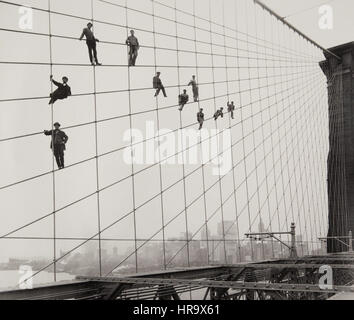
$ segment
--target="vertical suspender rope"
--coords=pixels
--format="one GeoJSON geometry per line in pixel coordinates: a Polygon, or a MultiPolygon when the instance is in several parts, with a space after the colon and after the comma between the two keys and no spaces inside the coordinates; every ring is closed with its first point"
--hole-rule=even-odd
{"type": "MultiPolygon", "coordinates": [[[[279,52],[276,48],[276,43],[279,42],[279,21],[274,18],[272,21],[275,21],[276,24],[274,29],[272,28],[272,43],[274,40],[274,46],[272,46],[272,53],[279,52]],[[276,33],[276,37],[273,37],[273,33],[276,33]]],[[[280,126],[279,123],[279,103],[278,96],[275,94],[276,118],[276,130],[278,138],[276,146],[279,146],[281,139],[279,133],[280,126]]],[[[280,231],[282,228],[279,206],[282,198],[278,196],[277,189],[275,194],[276,198],[276,209],[278,220],[278,230],[280,231]]],[[[274,61],[273,63],[273,74],[277,76],[277,77],[274,77],[274,81],[273,85],[274,87],[274,91],[276,91],[277,78],[278,77],[281,78],[282,66],[277,67],[274,61]],[[277,69],[279,69],[279,74],[277,75],[277,69]]],[[[282,190],[284,191],[283,178],[278,185],[277,183],[276,169],[274,167],[274,180],[276,184],[282,190]]],[[[285,248],[281,242],[281,254],[283,257],[285,248]]],[[[273,163],[275,163],[275,156],[273,159],[273,163]]],[[[272,149],[275,150],[274,144],[272,149]]],[[[283,236],[280,236],[281,241],[283,236]]],[[[273,23],[272,26],[273,28],[273,23]]]]}
{"type": "MultiPolygon", "coordinates": [[[[273,231],[273,225],[272,216],[270,211],[269,188],[269,180],[268,182],[269,177],[267,175],[266,179],[267,201],[268,215],[270,230],[267,231],[273,231]]],[[[270,99],[269,86],[268,79],[269,81],[268,64],[268,60],[264,58],[265,68],[265,78],[267,90],[267,99],[269,105],[270,103],[270,99]]],[[[268,168],[266,156],[267,155],[265,146],[264,133],[264,126],[262,126],[262,132],[264,151],[263,155],[264,169],[267,174],[268,172],[268,168]]],[[[262,8],[261,14],[263,17],[264,38],[266,33],[266,21],[263,8],[262,8]]],[[[272,258],[275,259],[274,243],[274,239],[272,238],[270,239],[272,254],[272,258]]],[[[271,147],[272,145],[271,153],[274,160],[273,139],[273,134],[270,138],[271,140],[271,147]]],[[[273,122],[269,121],[270,128],[270,132],[273,132],[272,123],[273,122]]],[[[270,108],[268,108],[268,114],[270,120],[271,116],[270,108]]],[[[268,55],[267,54],[267,50],[268,49],[264,48],[264,56],[268,55]]],[[[258,38],[258,27],[257,25],[256,37],[258,38]]],[[[261,100],[261,93],[259,88],[259,97],[261,100]]],[[[255,7],[256,13],[258,8],[255,7]]],[[[254,18],[257,19],[257,14],[254,18]]],[[[262,120],[263,122],[263,115],[262,120]]],[[[262,103],[261,106],[262,109],[262,103]]],[[[260,80],[259,83],[260,85],[260,80]]]]}
{"type": "MultiPolygon", "coordinates": [[[[133,210],[134,232],[134,244],[135,252],[134,250],[135,262],[135,266],[136,272],[137,274],[139,270],[138,259],[138,250],[137,233],[136,212],[136,208],[135,185],[135,175],[134,162],[132,161],[131,169],[132,171],[132,188],[133,206],[133,210]]],[[[132,135],[133,129],[132,115],[131,92],[131,78],[130,67],[127,68],[128,76],[128,82],[129,104],[129,122],[131,137],[131,142],[130,140],[131,148],[133,145],[133,133],[132,135]]],[[[128,37],[129,32],[129,28],[128,23],[129,23],[128,16],[128,0],[125,0],[126,24],[126,32],[128,37]]],[[[133,149],[131,149],[131,155],[133,161],[133,149]]],[[[128,50],[128,46],[127,48],[127,52],[129,55],[128,50]]],[[[130,60],[130,55],[129,58],[130,60]]]]}
{"type": "MultiPolygon", "coordinates": [[[[199,141],[201,158],[202,164],[201,168],[202,172],[203,199],[204,205],[204,211],[205,233],[205,239],[202,238],[202,244],[204,240],[205,241],[207,252],[207,261],[210,266],[210,255],[209,240],[208,221],[207,206],[206,195],[205,172],[205,168],[203,156],[203,149],[202,135],[200,135],[199,141]]],[[[199,78],[199,68],[197,49],[197,40],[196,17],[196,0],[193,0],[193,9],[194,31],[194,44],[195,52],[196,74],[196,84],[198,88],[198,100],[197,104],[198,108],[198,113],[201,109],[200,98],[200,89],[198,84],[199,78]]],[[[200,236],[203,237],[203,234],[200,236]]],[[[193,94],[194,97],[194,91],[193,94]]]]}
{"type": "MultiPolygon", "coordinates": [[[[164,213],[163,194],[163,182],[162,173],[161,156],[162,158],[161,150],[160,145],[161,147],[160,135],[158,138],[159,160],[159,167],[160,189],[160,193],[161,191],[160,200],[162,225],[163,249],[163,258],[164,270],[168,269],[167,268],[166,253],[166,249],[165,226],[165,217],[164,213]]],[[[156,33],[155,10],[155,3],[156,2],[152,1],[153,24],[153,32],[154,54],[154,65],[155,75],[157,71],[157,67],[156,40],[156,33]]],[[[157,129],[159,133],[160,131],[159,108],[159,104],[158,97],[156,97],[156,107],[157,125],[157,129]]]]}
{"type": "MultiPolygon", "coordinates": [[[[190,242],[189,238],[188,217],[187,199],[186,192],[186,174],[184,160],[186,159],[185,154],[186,151],[184,150],[183,139],[183,131],[182,112],[180,112],[180,132],[179,132],[181,140],[182,150],[182,157],[183,179],[184,200],[185,216],[185,228],[186,238],[187,260],[187,264],[189,268],[191,266],[190,259],[190,242]]],[[[178,34],[177,13],[177,0],[174,0],[175,28],[176,36],[175,34],[176,40],[177,62],[178,86],[178,90],[179,90],[178,94],[180,94],[181,86],[180,75],[179,52],[178,34]]]]}
{"type": "MultiPolygon", "coordinates": [[[[185,164],[184,162],[187,157],[185,155],[186,150],[184,150],[183,139],[183,129],[182,112],[180,112],[180,133],[182,149],[182,157],[183,179],[184,202],[185,212],[185,228],[186,238],[187,262],[187,266],[191,268],[190,255],[190,241],[189,237],[188,216],[187,200],[186,183],[186,177],[185,164]]],[[[176,38],[177,61],[178,79],[178,95],[180,94],[181,90],[180,72],[179,53],[178,27],[177,20],[177,0],[174,0],[174,11],[176,38]]],[[[192,301],[192,291],[190,291],[190,298],[192,301]]]]}
{"type": "MultiPolygon", "coordinates": [[[[236,195],[236,191],[235,168],[235,164],[233,152],[232,147],[230,151],[231,153],[232,171],[228,174],[232,174],[233,188],[233,194],[235,209],[235,220],[230,228],[231,230],[236,223],[237,236],[236,251],[238,250],[239,257],[237,260],[237,253],[236,256],[236,260],[242,261],[241,260],[240,234],[239,231],[239,222],[238,209],[236,195]]],[[[228,103],[230,103],[229,83],[228,68],[227,50],[226,43],[226,34],[225,19],[226,17],[225,4],[224,1],[222,6],[223,16],[223,27],[224,49],[224,55],[225,61],[226,75],[227,95],[228,103]]],[[[229,127],[231,137],[231,146],[235,145],[234,144],[234,140],[232,134],[232,124],[231,115],[232,114],[228,115],[229,127]]],[[[230,230],[226,230],[226,234],[229,233],[230,230]]],[[[236,15],[235,20],[236,22],[237,17],[236,15]]],[[[235,33],[237,38],[236,31],[235,33]]],[[[235,110],[232,112],[235,113],[235,110]]]]}
{"type": "MultiPolygon", "coordinates": [[[[54,282],[58,281],[57,280],[56,269],[56,250],[57,252],[56,245],[56,193],[55,170],[55,160],[54,137],[54,132],[52,131],[51,141],[52,149],[52,161],[53,177],[52,175],[53,183],[53,252],[53,262],[54,262],[53,266],[54,282]]],[[[49,22],[48,20],[49,26],[49,34],[50,56],[50,73],[52,76],[53,72],[52,49],[52,44],[51,21],[51,0],[48,0],[48,14],[49,22]]],[[[54,106],[55,105],[51,104],[51,130],[53,130],[54,120],[54,106]]],[[[51,90],[53,93],[53,85],[51,81],[51,90]]]]}
{"type": "MultiPolygon", "coordinates": [[[[217,110],[216,100],[215,81],[215,73],[213,45],[212,32],[212,18],[211,1],[213,0],[209,0],[208,2],[209,10],[209,20],[210,20],[209,24],[210,30],[209,29],[210,37],[210,44],[212,64],[211,69],[212,67],[213,88],[213,92],[214,98],[213,100],[215,113],[217,110]]],[[[224,253],[224,261],[227,265],[227,254],[226,250],[225,231],[224,211],[222,191],[221,180],[218,181],[219,189],[219,193],[221,208],[221,218],[222,238],[224,253]]],[[[216,133],[215,138],[217,148],[217,152],[219,152],[219,144],[218,137],[219,137],[216,133]]],[[[218,160],[219,172],[219,179],[221,178],[221,175],[220,164],[218,160]]],[[[215,121],[215,126],[217,132],[218,128],[217,121],[215,121]]]]}
{"type": "MultiPolygon", "coordinates": [[[[322,166],[318,167],[317,162],[316,164],[316,159],[319,160],[322,165],[326,163],[326,162],[322,156],[322,154],[319,149],[319,145],[321,144],[321,139],[325,139],[323,132],[322,126],[321,125],[320,136],[318,140],[319,141],[315,141],[315,153],[317,157],[313,157],[312,166],[312,174],[314,174],[314,184],[316,185],[311,187],[312,196],[313,200],[317,205],[313,207],[317,212],[317,221],[319,221],[319,226],[317,235],[324,237],[323,231],[325,227],[325,224],[323,220],[323,211],[321,206],[320,208],[320,201],[321,195],[320,191],[321,183],[318,179],[316,172],[320,172],[322,170],[322,166]],[[316,192],[316,197],[314,200],[314,188],[316,192]]],[[[317,113],[321,114],[322,116],[320,124],[323,125],[325,117],[324,116],[325,114],[321,112],[321,110],[323,95],[319,94],[317,101],[317,113]]],[[[309,47],[310,52],[314,55],[313,49],[309,47]]],[[[316,135],[312,133],[315,139],[316,135]]],[[[315,249],[318,249],[317,245],[315,249]]],[[[316,223],[316,221],[313,222],[316,223]]]]}
{"type": "MultiPolygon", "coordinates": [[[[257,215],[260,224],[262,222],[262,218],[260,200],[259,189],[260,185],[259,176],[257,168],[258,168],[256,146],[256,141],[255,137],[256,131],[260,129],[255,129],[254,121],[254,117],[252,115],[252,135],[253,145],[254,159],[255,173],[257,185],[257,204],[258,206],[257,215]]],[[[259,110],[263,109],[262,108],[261,101],[259,73],[259,58],[258,47],[259,47],[258,32],[257,13],[254,2],[249,2],[254,6],[255,20],[254,19],[255,27],[255,41],[256,53],[255,51],[256,61],[257,77],[258,85],[259,105],[260,103],[259,110]]],[[[251,112],[254,116],[254,106],[252,94],[253,90],[252,86],[252,82],[249,78],[250,89],[249,94],[250,94],[251,112]]],[[[263,115],[261,112],[261,120],[262,142],[264,147],[264,131],[263,133],[264,127],[263,115]]],[[[262,255],[263,255],[262,260],[264,260],[264,242],[262,239],[261,243],[262,255]]]]}
{"type": "MultiPolygon", "coordinates": [[[[96,66],[93,66],[94,93],[94,103],[95,125],[95,147],[96,169],[96,174],[97,206],[98,236],[98,240],[99,244],[98,248],[99,270],[99,275],[102,276],[102,264],[101,229],[101,225],[100,202],[100,191],[99,180],[99,169],[98,146],[98,128],[97,101],[96,78],[96,66]]],[[[91,0],[91,6],[92,24],[94,21],[94,0],[91,0]]],[[[98,61],[95,62],[98,63],[98,61]]]]}
{"type": "MultiPolygon", "coordinates": [[[[298,234],[302,234],[301,212],[301,207],[304,207],[304,205],[299,205],[298,194],[298,185],[296,185],[296,192],[297,204],[298,218],[296,222],[293,213],[293,222],[297,223],[296,224],[298,234]]],[[[295,116],[300,110],[301,113],[301,110],[297,108],[299,107],[300,109],[301,105],[299,97],[296,102],[295,100],[294,103],[294,107],[298,110],[295,112],[295,116]]],[[[297,77],[297,82],[299,86],[301,83],[302,78],[304,83],[305,79],[302,75],[302,77],[297,77]]],[[[296,140],[297,142],[298,148],[300,147],[299,140],[299,131],[297,130],[296,140]]],[[[296,182],[296,168],[295,159],[294,161],[294,178],[296,182]]],[[[300,175],[300,180],[299,184],[301,188],[302,193],[303,195],[302,184],[302,175],[300,175]]],[[[296,120],[295,118],[296,124],[296,128],[298,128],[297,124],[298,124],[297,118],[296,120]]],[[[296,52],[296,48],[294,47],[291,49],[295,52],[296,52]]],[[[304,212],[304,220],[306,224],[306,217],[304,212]]],[[[291,35],[295,36],[295,32],[291,35]]],[[[299,72],[303,75],[305,73],[301,72],[299,72]]],[[[308,208],[310,209],[309,205],[310,205],[308,202],[308,208]]],[[[291,135],[293,135],[292,132],[291,130],[291,135]]],[[[297,70],[299,70],[298,67],[297,70]]],[[[295,94],[295,89],[294,92],[295,94]]],[[[290,191],[291,193],[291,188],[290,191]]],[[[307,194],[308,196],[308,191],[307,194]]]]}
{"type": "MultiPolygon", "coordinates": [[[[270,231],[273,230],[273,225],[272,216],[270,210],[271,207],[270,202],[269,186],[268,177],[267,180],[266,184],[267,192],[267,197],[268,211],[269,225],[270,231]]],[[[267,101],[270,106],[270,104],[269,78],[269,69],[268,65],[269,61],[265,59],[266,67],[265,75],[266,79],[267,97],[267,101]]],[[[270,137],[271,143],[271,153],[273,162],[274,164],[274,148],[273,135],[272,133],[270,137]]],[[[274,260],[275,256],[274,240],[275,239],[271,238],[272,257],[274,260]]],[[[263,27],[265,31],[266,29],[266,23],[265,12],[263,8],[262,7],[262,11],[264,19],[264,23],[263,27]]],[[[264,159],[265,171],[268,172],[268,167],[266,159],[266,153],[264,153],[264,159]]],[[[271,119],[269,122],[270,126],[270,132],[273,133],[273,127],[271,119]]],[[[269,107],[268,109],[268,116],[270,120],[271,118],[271,111],[269,107]]],[[[264,56],[266,56],[267,52],[267,48],[264,48],[264,56]]],[[[277,194],[277,187],[275,187],[275,194],[277,194]]],[[[271,23],[271,35],[272,33],[272,26],[273,24],[271,23]]],[[[274,18],[270,16],[272,22],[274,18]]],[[[273,50],[273,45],[272,47],[272,52],[273,50]]],[[[275,183],[276,186],[276,180],[274,183],[275,183]]],[[[273,172],[274,174],[274,169],[273,172]]],[[[279,229],[280,231],[280,226],[279,229]]]]}
{"type": "MultiPolygon", "coordinates": [[[[285,221],[287,228],[289,227],[289,223],[287,215],[287,208],[285,198],[285,188],[284,181],[282,153],[280,150],[279,154],[281,175],[281,185],[283,196],[279,201],[283,201],[284,205],[285,221]]],[[[279,119],[280,112],[279,111],[279,106],[281,101],[283,106],[284,103],[283,98],[281,100],[277,99],[276,101],[277,111],[277,124],[278,144],[279,148],[281,148],[281,142],[282,140],[279,132],[281,127],[279,119]]],[[[281,86],[282,90],[280,91],[284,92],[283,87],[283,72],[284,66],[280,64],[279,71],[280,69],[281,86]]],[[[278,34],[277,32],[279,45],[280,45],[282,39],[280,38],[279,25],[278,26],[278,34]]],[[[280,239],[282,240],[283,236],[281,234],[280,239]]],[[[278,206],[281,204],[279,203],[276,205],[278,206]]],[[[283,63],[285,62],[281,62],[281,64],[283,63]]]]}
{"type": "MultiPolygon", "coordinates": [[[[286,169],[287,175],[287,180],[288,178],[287,185],[289,186],[290,202],[289,206],[290,208],[290,221],[287,222],[286,227],[288,229],[291,222],[295,222],[294,218],[293,203],[292,198],[291,200],[292,193],[293,195],[292,190],[290,178],[289,166],[288,165],[290,162],[288,150],[288,139],[289,135],[291,136],[289,141],[292,141],[292,133],[290,129],[290,134],[289,133],[287,129],[286,131],[285,136],[286,163],[285,161],[286,166],[285,166],[281,168],[286,169]]],[[[286,103],[284,102],[288,101],[289,106],[291,104],[290,100],[288,95],[287,97],[282,99],[283,110],[282,115],[283,113],[283,119],[282,123],[284,127],[286,128],[284,125],[286,123],[285,114],[284,110],[286,109],[286,103]]],[[[289,91],[289,82],[287,78],[287,73],[289,69],[289,62],[286,62],[285,73],[285,85],[286,89],[285,93],[289,91]]],[[[289,36],[285,31],[288,29],[283,29],[284,43],[287,43],[286,46],[289,47],[289,36]]],[[[290,236],[288,236],[289,240],[288,240],[290,244],[290,236]]],[[[284,204],[286,199],[284,196],[284,204]]],[[[287,212],[289,210],[286,210],[286,214],[287,212]]],[[[288,58],[291,59],[291,56],[288,58]]],[[[293,159],[293,163],[294,161],[294,157],[293,159]]]]}
{"type": "MultiPolygon", "coordinates": [[[[244,138],[242,139],[243,151],[243,162],[245,177],[245,182],[247,197],[247,201],[248,223],[249,223],[248,230],[250,232],[252,232],[251,227],[251,213],[249,201],[249,189],[247,172],[246,163],[246,147],[244,138]]],[[[241,119],[242,137],[246,136],[245,135],[245,128],[243,114],[243,101],[241,89],[241,77],[240,68],[238,68],[239,87],[240,101],[241,106],[240,111],[241,119]]],[[[252,238],[250,241],[251,251],[251,257],[253,261],[254,259],[254,246],[252,238]]],[[[246,51],[249,52],[249,48],[248,41],[249,37],[248,34],[248,30],[246,30],[246,51]]],[[[249,58],[247,55],[247,67],[249,73],[249,58]]],[[[238,53],[239,51],[238,40],[237,39],[237,43],[238,53]]],[[[235,0],[236,3],[240,0],[235,0]]],[[[244,4],[247,3],[243,0],[244,4]]],[[[236,6],[236,10],[237,8],[237,4],[236,6]]],[[[238,62],[240,61],[238,58],[238,62]]]]}

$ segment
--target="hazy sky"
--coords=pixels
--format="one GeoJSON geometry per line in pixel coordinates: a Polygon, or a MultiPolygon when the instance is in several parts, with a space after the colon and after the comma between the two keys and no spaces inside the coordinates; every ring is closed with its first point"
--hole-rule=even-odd
{"type": "MultiPolygon", "coordinates": [[[[115,245],[121,255],[135,245],[134,238],[158,240],[179,237],[188,230],[196,240],[201,238],[201,229],[206,220],[214,236],[222,219],[237,222],[239,238],[244,240],[244,233],[257,230],[260,219],[272,230],[287,231],[291,222],[296,222],[304,240],[315,242],[318,236],[325,236],[327,226],[326,163],[328,148],[328,129],[326,79],[318,66],[322,53],[254,5],[249,0],[223,0],[204,1],[194,0],[197,19],[193,19],[193,0],[176,0],[177,8],[188,13],[175,12],[173,0],[156,0],[154,8],[156,19],[152,18],[153,9],[151,0],[128,0],[129,10],[98,0],[94,1],[95,36],[99,38],[98,53],[103,66],[95,70],[89,65],[86,44],[78,39],[91,14],[90,0],[51,0],[51,10],[82,17],[83,19],[51,14],[52,54],[50,58],[48,36],[1,31],[0,62],[34,62],[34,64],[0,64],[0,98],[0,211],[2,218],[0,237],[19,228],[18,232],[10,233],[16,239],[0,239],[0,261],[6,261],[10,257],[53,257],[53,210],[57,211],[55,223],[56,243],[56,257],[82,243],[82,239],[93,237],[101,230],[109,228],[100,235],[106,240],[119,239],[124,241],[103,241],[101,245],[111,251],[115,245]],[[234,101],[237,108],[233,122],[227,115],[216,123],[212,119],[205,122],[205,129],[231,129],[233,146],[232,151],[234,169],[221,179],[212,175],[212,165],[171,166],[126,165],[123,160],[124,147],[130,144],[122,139],[130,127],[144,131],[147,121],[159,122],[160,128],[176,130],[181,127],[196,128],[196,112],[203,106],[208,120],[220,106],[226,108],[227,100],[234,101]],[[67,169],[55,173],[55,199],[53,193],[52,158],[49,138],[41,133],[52,126],[52,112],[48,105],[50,60],[54,63],[52,72],[56,80],[68,75],[73,97],[55,104],[53,116],[70,138],[66,153],[67,169]],[[188,104],[180,117],[176,104],[178,95],[185,88],[194,73],[198,77],[201,102],[188,104]],[[137,65],[128,72],[125,39],[130,28],[135,29],[141,45],[137,65]],[[157,69],[162,72],[162,80],[167,87],[168,98],[159,97],[157,105],[151,80],[157,69]],[[12,184],[37,175],[43,176],[17,185],[12,184]],[[6,140],[23,134],[28,137],[6,140]],[[25,98],[29,100],[10,101],[16,98],[25,98]],[[38,219],[36,224],[21,228],[38,219]],[[96,165],[96,152],[101,156],[96,165]],[[103,188],[98,197],[95,191],[103,188]],[[95,120],[97,120],[97,146],[95,120]]],[[[339,4],[335,9],[335,31],[317,31],[318,15],[313,11],[289,20],[326,47],[348,41],[350,37],[338,31],[350,25],[337,17],[344,8],[339,4]]],[[[0,28],[18,31],[18,7],[0,4],[0,28]]],[[[314,1],[269,0],[269,5],[284,15],[321,2],[314,1]]],[[[33,33],[47,34],[49,29],[47,12],[35,11],[33,33]]],[[[47,0],[15,2],[47,9],[47,0]]],[[[111,0],[113,4],[124,5],[124,0],[111,0]]],[[[96,236],[90,245],[97,246],[96,236]]],[[[340,4],[352,1],[337,0],[340,4]]]]}
{"type": "Polygon", "coordinates": [[[264,0],[262,1],[283,17],[288,17],[287,21],[291,23],[301,31],[324,47],[328,48],[353,41],[354,21],[352,17],[352,13],[354,9],[354,2],[351,0],[334,0],[330,1],[320,0],[298,0],[294,1],[290,0],[264,0]],[[332,30],[324,30],[320,29],[318,24],[320,16],[319,9],[324,4],[330,5],[333,9],[333,21],[334,25],[332,30]]]}

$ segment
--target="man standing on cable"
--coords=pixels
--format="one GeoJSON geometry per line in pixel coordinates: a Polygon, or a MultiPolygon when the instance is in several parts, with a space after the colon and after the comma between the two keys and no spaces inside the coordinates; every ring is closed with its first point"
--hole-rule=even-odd
{"type": "Polygon", "coordinates": [[[99,66],[102,65],[98,62],[97,55],[96,42],[98,42],[100,41],[96,38],[91,30],[93,26],[93,25],[91,22],[87,24],[87,28],[84,28],[81,37],[78,39],[81,41],[85,35],[86,39],[86,43],[88,48],[90,61],[93,66],[95,65],[94,61],[97,63],[95,64],[99,66]],[[93,58],[94,56],[94,59],[93,61],[93,58]]]}
{"type": "Polygon", "coordinates": [[[227,104],[229,114],[230,112],[231,114],[231,118],[234,119],[234,115],[235,107],[233,100],[230,105],[229,101],[227,104]]]}
{"type": "Polygon", "coordinates": [[[44,133],[47,136],[51,136],[52,138],[51,144],[50,147],[53,151],[59,170],[64,169],[65,165],[64,164],[64,152],[66,149],[66,142],[67,144],[69,138],[68,137],[64,132],[60,130],[60,126],[61,126],[57,121],[54,125],[55,130],[48,130],[50,131],[45,130],[44,133]]]}
{"type": "Polygon", "coordinates": [[[199,125],[199,129],[200,131],[203,127],[203,125],[205,117],[203,111],[202,107],[199,112],[198,114],[197,112],[197,120],[200,126],[199,125]]]}
{"type": "Polygon", "coordinates": [[[188,85],[188,86],[192,86],[192,89],[194,98],[194,102],[198,102],[199,96],[199,90],[196,80],[196,76],[194,75],[193,74],[192,79],[188,85]]]}
{"type": "Polygon", "coordinates": [[[126,41],[127,47],[128,45],[130,49],[129,52],[129,66],[135,66],[137,57],[138,57],[138,51],[140,48],[139,42],[137,38],[136,38],[134,34],[135,34],[134,30],[131,30],[130,33],[131,34],[126,41]]]}
{"type": "Polygon", "coordinates": [[[71,97],[71,90],[70,86],[67,85],[68,81],[68,78],[64,76],[62,79],[63,83],[60,83],[54,80],[52,75],[50,76],[50,80],[56,87],[57,85],[58,89],[54,91],[54,92],[50,94],[50,98],[49,105],[53,104],[58,100],[62,100],[68,98],[70,95],[71,97]]]}
{"type": "Polygon", "coordinates": [[[153,79],[153,88],[156,89],[155,97],[157,97],[159,94],[162,89],[164,96],[165,97],[167,97],[165,89],[160,78],[161,73],[159,72],[157,72],[155,77],[153,79]]]}

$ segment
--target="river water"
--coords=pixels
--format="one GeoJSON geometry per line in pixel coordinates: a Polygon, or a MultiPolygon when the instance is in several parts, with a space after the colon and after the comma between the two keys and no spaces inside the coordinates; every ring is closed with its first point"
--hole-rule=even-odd
{"type": "MultiPolygon", "coordinates": [[[[0,290],[3,291],[7,289],[11,289],[17,286],[21,281],[24,276],[23,274],[20,274],[18,270],[14,271],[8,270],[0,270],[0,290]]],[[[54,277],[53,273],[45,272],[43,271],[34,277],[33,282],[34,286],[53,283],[54,281],[54,277]]],[[[57,273],[57,281],[64,281],[71,280],[75,279],[75,276],[69,274],[63,273],[57,273]]],[[[27,275],[25,279],[29,278],[27,275]]]]}

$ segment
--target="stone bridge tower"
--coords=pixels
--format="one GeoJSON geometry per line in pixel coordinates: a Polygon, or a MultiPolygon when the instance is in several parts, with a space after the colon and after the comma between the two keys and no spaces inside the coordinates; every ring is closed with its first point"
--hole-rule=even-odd
{"type": "MultiPolygon", "coordinates": [[[[328,80],[329,114],[329,135],[330,149],[328,159],[328,187],[329,209],[329,228],[327,245],[327,249],[329,253],[341,252],[348,251],[348,247],[336,239],[329,239],[332,237],[347,237],[350,231],[354,231],[354,42],[341,45],[328,50],[338,56],[341,60],[330,54],[325,52],[326,61],[319,63],[328,80]]],[[[341,240],[348,243],[348,239],[342,238],[341,240]]]]}

